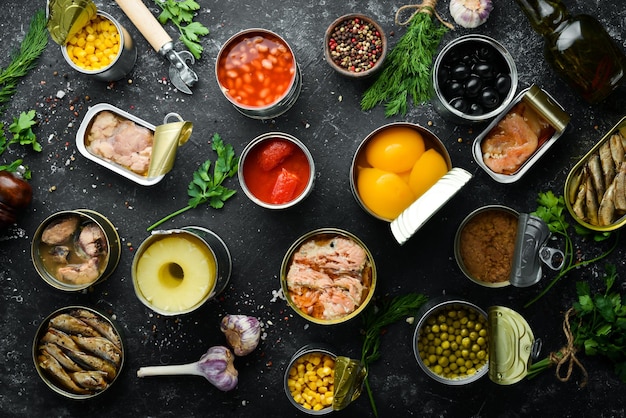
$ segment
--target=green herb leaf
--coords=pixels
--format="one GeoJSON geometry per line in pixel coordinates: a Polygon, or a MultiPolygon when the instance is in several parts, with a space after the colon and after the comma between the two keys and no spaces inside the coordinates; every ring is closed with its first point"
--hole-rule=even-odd
{"type": "MultiPolygon", "coordinates": [[[[564,261],[563,265],[557,274],[547,286],[534,298],[523,306],[528,307],[546,294],[560,279],[564,277],[572,270],[576,268],[592,264],[608,256],[616,247],[619,241],[619,232],[611,234],[616,238],[610,248],[598,256],[593,258],[580,261],[576,255],[574,249],[574,243],[569,234],[569,225],[566,219],[566,210],[565,201],[563,196],[557,196],[551,191],[539,192],[537,200],[538,206],[536,210],[532,213],[542,219],[548,226],[551,232],[564,238],[564,261]]],[[[584,236],[593,236],[587,229],[584,236]]],[[[575,228],[576,232],[581,229],[575,228]]]]}
{"type": "Polygon", "coordinates": [[[16,90],[18,81],[22,77],[26,75],[36,64],[37,60],[46,47],[48,42],[48,32],[46,28],[47,18],[45,10],[39,9],[31,19],[28,31],[21,43],[19,50],[12,54],[11,61],[5,69],[0,70],[0,114],[5,110],[3,105],[8,102],[16,90]]]}
{"type": "MultiPolygon", "coordinates": [[[[416,314],[420,307],[428,300],[425,295],[414,293],[410,293],[405,295],[397,296],[391,299],[387,298],[380,300],[378,304],[373,303],[362,313],[365,336],[362,348],[361,359],[366,367],[381,356],[380,349],[381,337],[383,328],[401,319],[416,314]]],[[[366,377],[365,384],[375,416],[377,416],[377,411],[372,391],[366,377]]]]}
{"type": "Polygon", "coordinates": [[[214,209],[221,209],[224,205],[225,201],[232,197],[236,192],[236,190],[230,189],[222,185],[223,181],[237,174],[239,159],[235,154],[233,147],[229,144],[225,144],[219,134],[215,133],[212,138],[212,148],[217,154],[217,159],[214,166],[210,160],[206,160],[193,174],[187,190],[189,198],[187,206],[167,216],[150,226],[147,230],[150,231],[163,223],[184,212],[187,210],[195,208],[202,204],[207,203],[214,209]],[[210,170],[213,165],[213,174],[210,170]]]}
{"type": "Polygon", "coordinates": [[[8,145],[15,143],[19,143],[21,145],[30,145],[34,151],[40,152],[42,149],[41,145],[37,141],[36,135],[32,132],[32,127],[38,123],[34,120],[36,111],[32,110],[26,113],[22,112],[18,118],[13,118],[13,122],[9,126],[9,132],[13,133],[13,138],[8,143],[8,145]]]}
{"type": "Polygon", "coordinates": [[[200,9],[200,5],[194,0],[185,0],[181,1],[169,0],[153,0],[163,11],[159,14],[158,19],[161,24],[165,24],[171,21],[177,28],[180,34],[179,39],[186,46],[196,59],[200,59],[203,51],[203,47],[200,43],[200,38],[209,34],[209,29],[200,23],[194,21],[196,11],[200,9]]]}
{"type": "Polygon", "coordinates": [[[361,109],[365,111],[371,109],[377,105],[386,102],[385,109],[385,116],[389,117],[399,114],[407,114],[409,96],[415,105],[427,102],[430,98],[430,81],[433,57],[437,50],[443,35],[448,31],[446,27],[433,20],[430,14],[419,12],[412,18],[405,33],[388,55],[381,72],[371,86],[365,91],[361,101],[361,109]]]}

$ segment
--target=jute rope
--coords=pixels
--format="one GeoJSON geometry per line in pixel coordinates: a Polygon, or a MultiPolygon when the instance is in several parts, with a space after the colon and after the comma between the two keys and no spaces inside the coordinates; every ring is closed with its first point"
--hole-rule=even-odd
{"type": "Polygon", "coordinates": [[[559,351],[551,353],[549,357],[551,364],[556,364],[555,376],[562,382],[566,382],[570,379],[574,366],[577,366],[582,371],[584,378],[580,385],[580,388],[586,386],[588,377],[587,371],[574,354],[578,351],[574,345],[574,337],[571,329],[569,320],[570,316],[574,311],[572,307],[566,312],[563,324],[563,328],[567,341],[567,345],[560,349],[559,351]],[[560,369],[567,365],[567,370],[563,376],[560,369]]]}
{"type": "Polygon", "coordinates": [[[413,17],[419,13],[425,13],[430,15],[434,15],[442,24],[450,29],[454,29],[454,26],[448,22],[442,19],[440,15],[436,12],[436,5],[438,0],[422,0],[424,1],[420,4],[404,5],[399,8],[396,13],[395,18],[395,23],[401,26],[405,26],[409,24],[413,17]],[[405,20],[400,20],[400,16],[402,12],[409,9],[414,11],[409,17],[409,18],[405,20]]]}

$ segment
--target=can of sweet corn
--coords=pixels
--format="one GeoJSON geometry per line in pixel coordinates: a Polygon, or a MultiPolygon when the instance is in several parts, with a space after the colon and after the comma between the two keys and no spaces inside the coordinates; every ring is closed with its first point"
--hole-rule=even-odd
{"type": "Polygon", "coordinates": [[[135,65],[137,54],[136,47],[130,33],[113,17],[104,11],[97,11],[96,15],[81,28],[67,38],[61,46],[62,53],[66,61],[72,68],[97,80],[108,82],[119,80],[128,74],[135,65]]]}

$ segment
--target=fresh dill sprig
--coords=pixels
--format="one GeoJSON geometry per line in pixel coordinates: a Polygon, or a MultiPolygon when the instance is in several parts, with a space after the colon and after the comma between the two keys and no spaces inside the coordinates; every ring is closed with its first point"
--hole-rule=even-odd
{"type": "Polygon", "coordinates": [[[405,33],[388,55],[382,71],[374,82],[365,92],[361,101],[361,110],[366,111],[385,101],[385,116],[389,117],[399,114],[406,114],[408,107],[408,100],[410,96],[414,104],[420,104],[426,102],[430,99],[430,81],[433,57],[443,36],[448,30],[448,28],[433,21],[433,17],[425,12],[418,12],[411,20],[405,33]]]}
{"type": "Polygon", "coordinates": [[[47,19],[45,11],[41,8],[35,14],[31,20],[29,29],[20,45],[20,48],[13,54],[10,64],[4,69],[0,70],[0,114],[6,109],[4,105],[8,102],[16,91],[18,80],[29,72],[35,65],[38,58],[45,49],[48,42],[48,33],[46,29],[47,19]]]}
{"type": "MultiPolygon", "coordinates": [[[[391,299],[384,299],[380,301],[378,305],[373,304],[363,312],[363,324],[365,335],[362,349],[361,360],[366,366],[381,357],[380,346],[382,332],[385,327],[402,319],[416,314],[419,309],[428,299],[425,295],[414,293],[408,293],[408,294],[397,296],[391,299]]],[[[366,377],[364,382],[374,414],[378,416],[377,410],[370,385],[366,377]]]]}

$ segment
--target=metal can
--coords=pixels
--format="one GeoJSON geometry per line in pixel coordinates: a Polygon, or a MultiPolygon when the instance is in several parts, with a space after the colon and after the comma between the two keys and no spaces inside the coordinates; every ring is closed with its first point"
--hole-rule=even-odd
{"type": "Polygon", "coordinates": [[[110,276],[118,265],[121,255],[120,238],[116,229],[112,223],[100,213],[87,209],[78,209],[58,212],[45,219],[36,230],[32,241],[31,256],[34,266],[40,277],[50,285],[61,290],[73,292],[82,290],[101,282],[110,276]],[[81,233],[85,228],[97,227],[88,232],[92,235],[93,241],[81,245],[81,233]],[[52,228],[65,222],[64,232],[54,234],[52,228]],[[89,251],[85,252],[85,245],[90,246],[89,251]],[[51,235],[50,239],[43,239],[45,235],[51,235]]]}
{"type": "Polygon", "coordinates": [[[284,378],[284,389],[287,397],[295,408],[304,413],[315,416],[325,415],[346,408],[349,404],[360,396],[367,373],[367,370],[361,361],[342,356],[335,355],[336,350],[327,344],[316,344],[308,344],[297,350],[291,358],[286,368],[284,378]],[[303,384],[297,381],[301,378],[306,381],[306,372],[312,370],[316,373],[316,377],[323,381],[325,377],[333,377],[334,391],[329,391],[331,384],[325,387],[325,391],[318,392],[320,399],[316,406],[307,401],[305,390],[307,381],[303,384]]]}
{"type": "Polygon", "coordinates": [[[242,114],[251,118],[264,120],[278,117],[290,109],[296,101],[300,93],[302,84],[302,75],[294,53],[288,43],[276,33],[265,29],[257,28],[251,28],[235,34],[224,43],[217,56],[215,69],[217,82],[226,99],[242,114]],[[281,74],[288,74],[290,78],[276,78],[281,74]],[[283,67],[280,72],[275,71],[274,67],[283,67]]]}
{"type": "Polygon", "coordinates": [[[103,68],[95,70],[88,70],[78,65],[70,58],[67,48],[67,44],[63,44],[61,47],[62,54],[66,61],[74,70],[87,75],[97,80],[107,82],[115,81],[119,80],[128,74],[133,68],[135,64],[137,56],[137,52],[135,44],[131,36],[128,32],[114,17],[107,13],[102,11],[97,11],[97,15],[108,20],[114,24],[119,34],[120,47],[114,60],[107,66],[103,68]]]}
{"type": "MultiPolygon", "coordinates": [[[[156,126],[108,103],[99,103],[89,108],[79,127],[76,136],[76,146],[80,153],[86,158],[142,186],[151,186],[160,182],[174,165],[177,148],[187,142],[192,132],[192,122],[184,122],[181,116],[176,113],[168,113],[164,118],[163,125],[156,126]],[[116,122],[118,127],[129,127],[124,122],[129,122],[136,125],[138,131],[143,135],[140,129],[147,129],[151,133],[151,138],[145,141],[146,148],[140,153],[148,163],[144,171],[135,169],[119,164],[106,153],[96,152],[93,147],[92,128],[97,121],[99,115],[112,116],[116,122]]],[[[114,132],[99,137],[98,141],[120,140],[114,132]]],[[[112,122],[106,122],[110,127],[112,122]]]]}
{"type": "Polygon", "coordinates": [[[170,316],[192,312],[223,291],[227,285],[232,271],[232,258],[224,241],[214,232],[200,226],[189,226],[178,229],[155,231],[138,248],[132,263],[131,272],[135,294],[144,305],[161,315],[170,316]]]}
{"type": "Polygon", "coordinates": [[[626,148],[626,117],[624,117],[603,136],[574,166],[570,171],[565,182],[564,191],[566,207],[573,218],[580,224],[589,229],[602,232],[615,230],[626,225],[626,158],[624,157],[626,148]],[[604,185],[599,181],[600,177],[608,180],[604,185]]]}
{"type": "Polygon", "coordinates": [[[101,395],[114,385],[123,368],[125,361],[124,339],[120,331],[110,318],[97,310],[83,306],[68,306],[55,311],[43,320],[34,337],[32,349],[32,356],[35,368],[42,381],[52,390],[64,397],[76,400],[86,400],[101,395]],[[90,336],[99,336],[101,346],[106,344],[108,358],[102,358],[102,353],[90,351],[89,342],[85,339],[90,336]],[[84,358],[89,358],[90,370],[83,370],[78,366],[84,358]],[[75,380],[69,377],[70,372],[74,374],[75,380]],[[79,350],[71,348],[75,345],[79,350]],[[56,360],[60,357],[64,362],[56,360]],[[88,384],[83,383],[84,378],[88,384]]]}
{"type": "Polygon", "coordinates": [[[516,66],[512,56],[501,43],[488,36],[476,34],[469,34],[457,38],[445,45],[434,61],[431,81],[432,101],[435,110],[444,118],[454,123],[470,125],[484,122],[500,114],[513,98],[517,89],[518,78],[516,66]],[[483,89],[475,94],[471,94],[472,107],[462,93],[471,89],[469,82],[475,77],[479,80],[475,84],[483,89]],[[472,74],[472,67],[475,62],[484,67],[480,74],[472,74]],[[484,86],[486,82],[494,85],[500,76],[506,79],[502,86],[484,86]],[[491,92],[488,99],[497,98],[496,102],[484,99],[477,99],[486,91],[491,92]],[[455,86],[450,86],[445,83],[449,80],[455,86]],[[468,104],[463,107],[458,103],[468,104]],[[483,69],[486,74],[482,75],[483,69]]]}
{"type": "MultiPolygon", "coordinates": [[[[292,207],[304,200],[312,191],[316,174],[313,157],[306,145],[292,135],[278,132],[271,132],[258,136],[246,145],[241,154],[238,169],[238,177],[241,188],[249,199],[259,206],[269,209],[284,209],[292,207]],[[280,161],[273,161],[271,166],[256,168],[260,161],[263,151],[274,145],[283,141],[293,145],[298,149],[279,147],[280,150],[285,150],[280,157],[280,161]],[[280,190],[281,179],[286,179],[284,183],[293,185],[293,191],[289,197],[272,200],[275,190],[280,190]],[[287,170],[286,174],[281,170],[287,170]]],[[[272,153],[271,157],[277,154],[272,153]]]]}
{"type": "MultiPolygon", "coordinates": [[[[320,228],[303,235],[293,243],[287,251],[281,264],[280,275],[281,288],[289,306],[300,316],[313,323],[324,325],[331,325],[343,323],[359,315],[367,306],[373,297],[377,282],[377,273],[374,259],[370,251],[361,240],[350,232],[336,228],[320,228]],[[334,257],[338,259],[346,258],[347,254],[340,250],[336,240],[341,240],[341,244],[354,249],[355,246],[363,252],[364,260],[361,264],[355,263],[351,268],[353,273],[352,277],[360,277],[359,283],[354,282],[354,288],[359,290],[349,298],[359,300],[358,305],[353,306],[353,310],[347,313],[343,312],[332,315],[324,315],[320,312],[325,306],[322,301],[313,305],[308,304],[301,300],[307,296],[290,291],[290,269],[294,263],[294,258],[302,246],[313,247],[320,251],[335,252],[334,257]]],[[[330,279],[327,284],[319,286],[321,294],[326,290],[325,286],[335,286],[330,279]]],[[[319,270],[320,266],[313,263],[306,267],[315,270],[319,270]]],[[[355,260],[347,260],[348,265],[355,260]]],[[[340,293],[344,291],[340,289],[340,293]]]]}
{"type": "Polygon", "coordinates": [[[560,270],[565,258],[561,250],[545,246],[550,234],[548,225],[538,217],[524,213],[520,213],[511,208],[500,205],[487,205],[472,211],[461,223],[455,236],[454,253],[457,264],[465,276],[475,283],[490,288],[498,288],[510,285],[517,287],[528,287],[540,281],[543,275],[542,264],[554,270],[560,270]],[[482,272],[475,271],[485,268],[482,272]]]}
{"type": "MultiPolygon", "coordinates": [[[[565,131],[568,125],[570,117],[551,95],[536,85],[532,85],[518,94],[502,111],[476,138],[473,143],[472,150],[475,161],[489,176],[499,183],[512,183],[518,181],[549,149],[565,131]],[[529,146],[528,149],[520,149],[519,144],[507,143],[502,137],[500,125],[503,120],[510,117],[514,120],[533,120],[540,128],[534,147],[529,146]],[[489,141],[492,136],[497,139],[493,141],[493,150],[489,141]],[[514,152],[507,154],[507,150],[515,148],[514,152]],[[490,154],[495,154],[498,158],[491,158],[490,154]],[[526,158],[520,158],[525,154],[526,158]],[[506,145],[511,145],[509,149],[506,145]]],[[[529,134],[525,144],[531,144],[529,134]]]]}
{"type": "MultiPolygon", "coordinates": [[[[458,298],[450,297],[433,299],[423,305],[418,314],[419,318],[416,326],[412,343],[414,354],[419,366],[430,378],[445,385],[458,386],[473,383],[488,373],[491,381],[501,385],[509,385],[520,381],[525,377],[532,360],[536,358],[541,346],[540,340],[536,340],[528,323],[519,313],[507,307],[499,306],[491,306],[486,312],[475,304],[458,298]],[[433,334],[433,340],[426,338],[430,342],[439,337],[434,336],[439,330],[433,330],[434,325],[447,324],[450,320],[454,321],[460,315],[467,317],[466,325],[470,320],[474,323],[474,330],[477,334],[476,338],[467,337],[467,342],[461,337],[460,350],[460,358],[464,359],[462,350],[467,344],[470,352],[476,346],[475,358],[480,361],[458,367],[452,374],[444,373],[450,359],[440,360],[437,354],[430,355],[422,337],[428,331],[433,334]],[[477,342],[480,337],[486,341],[477,342]],[[436,365],[440,366],[443,370],[439,370],[436,365]],[[478,368],[472,369],[478,363],[478,368]],[[478,351],[484,352],[479,356],[478,351]]],[[[455,332],[462,332],[461,326],[455,328],[455,332]]]]}

